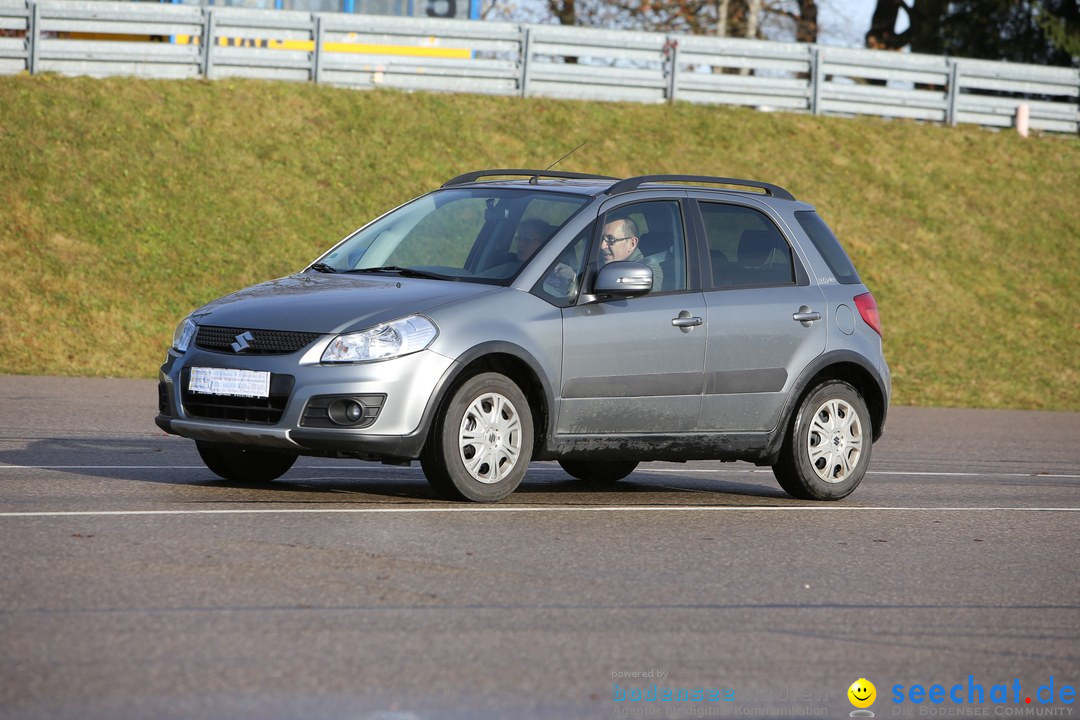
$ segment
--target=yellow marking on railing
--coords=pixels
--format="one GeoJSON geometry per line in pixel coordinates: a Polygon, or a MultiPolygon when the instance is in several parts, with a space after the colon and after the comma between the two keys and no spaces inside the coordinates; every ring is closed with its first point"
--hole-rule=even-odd
{"type": "MultiPolygon", "coordinates": [[[[349,42],[328,42],[323,44],[323,52],[377,55],[406,56],[452,59],[471,59],[472,51],[467,48],[441,47],[432,45],[418,46],[373,44],[349,42]]],[[[216,45],[222,47],[244,47],[313,52],[315,48],[314,40],[281,40],[217,37],[216,45]]],[[[175,43],[182,45],[200,45],[202,40],[199,36],[175,35],[175,43]]]]}
{"type": "Polygon", "coordinates": [[[329,52],[368,54],[409,56],[456,59],[471,59],[471,50],[466,48],[451,48],[362,44],[338,43],[325,43],[323,49],[329,52]]]}

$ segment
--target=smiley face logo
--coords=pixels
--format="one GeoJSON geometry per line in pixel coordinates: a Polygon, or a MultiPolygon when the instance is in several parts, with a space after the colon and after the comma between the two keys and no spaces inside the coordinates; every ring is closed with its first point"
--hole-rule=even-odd
{"type": "Polygon", "coordinates": [[[876,688],[871,682],[864,678],[860,678],[849,687],[848,692],[848,697],[853,706],[857,708],[864,709],[870,707],[874,702],[876,698],[876,688]]]}

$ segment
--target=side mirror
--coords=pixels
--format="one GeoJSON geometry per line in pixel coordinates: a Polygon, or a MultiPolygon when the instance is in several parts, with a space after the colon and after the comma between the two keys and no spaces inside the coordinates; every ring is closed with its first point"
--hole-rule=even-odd
{"type": "Polygon", "coordinates": [[[599,270],[593,285],[593,294],[627,298],[646,294],[652,290],[653,282],[653,272],[651,267],[643,263],[631,261],[615,261],[602,266],[599,270]]]}

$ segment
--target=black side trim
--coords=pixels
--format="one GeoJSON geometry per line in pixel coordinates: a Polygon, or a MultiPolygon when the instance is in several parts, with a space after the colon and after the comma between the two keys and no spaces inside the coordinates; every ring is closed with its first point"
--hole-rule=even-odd
{"type": "Polygon", "coordinates": [[[576,378],[565,383],[562,392],[562,398],[633,397],[697,395],[701,389],[701,373],[670,373],[576,378]]]}
{"type": "Polygon", "coordinates": [[[785,368],[774,368],[770,369],[708,372],[705,377],[705,394],[709,395],[777,392],[782,390],[787,380],[788,375],[785,368]]]}

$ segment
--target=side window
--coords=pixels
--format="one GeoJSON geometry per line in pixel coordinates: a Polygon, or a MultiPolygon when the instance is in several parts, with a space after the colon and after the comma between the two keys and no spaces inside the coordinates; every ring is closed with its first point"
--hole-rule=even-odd
{"type": "Polygon", "coordinates": [[[598,261],[599,265],[618,260],[629,260],[645,263],[653,269],[654,282],[652,293],[686,290],[686,268],[683,224],[678,201],[651,201],[622,206],[605,215],[599,250],[598,261]]]}
{"type": "Polygon", "coordinates": [[[773,223],[762,213],[751,208],[727,204],[700,202],[699,206],[709,246],[713,289],[795,284],[795,278],[791,248],[773,223]]]}

